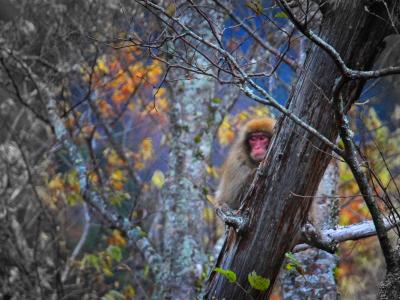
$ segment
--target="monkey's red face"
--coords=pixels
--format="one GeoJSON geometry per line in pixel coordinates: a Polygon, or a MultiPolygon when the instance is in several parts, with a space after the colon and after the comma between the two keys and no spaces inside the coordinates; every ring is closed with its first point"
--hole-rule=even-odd
{"type": "Polygon", "coordinates": [[[251,133],[249,137],[250,153],[250,157],[256,162],[260,162],[264,157],[269,145],[270,141],[270,139],[265,133],[261,132],[254,132],[256,133],[251,133]]]}

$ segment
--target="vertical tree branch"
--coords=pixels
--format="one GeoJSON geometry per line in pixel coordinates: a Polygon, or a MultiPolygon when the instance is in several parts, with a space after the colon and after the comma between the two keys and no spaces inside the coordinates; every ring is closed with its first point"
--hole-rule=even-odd
{"type": "Polygon", "coordinates": [[[333,103],[338,130],[344,145],[344,152],[342,156],[349,166],[358,185],[365,202],[371,214],[377,232],[377,236],[384,256],[388,271],[392,271],[399,266],[393,255],[393,250],[384,223],[382,215],[374,199],[372,190],[368,182],[367,176],[362,170],[362,166],[358,158],[357,151],[352,138],[353,134],[351,130],[347,116],[345,115],[343,101],[340,97],[340,89],[344,83],[341,79],[335,87],[333,98],[333,103]]]}

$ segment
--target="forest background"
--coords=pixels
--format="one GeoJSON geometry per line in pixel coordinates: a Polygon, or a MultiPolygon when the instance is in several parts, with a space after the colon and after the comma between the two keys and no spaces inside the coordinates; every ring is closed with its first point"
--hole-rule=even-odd
{"type": "MultiPolygon", "coordinates": [[[[321,181],[331,188],[314,198],[316,219],[329,219],[321,228],[347,232],[350,225],[358,224],[361,231],[341,239],[333,255],[315,248],[293,254],[290,248],[277,280],[259,272],[241,274],[234,266],[213,272],[220,251],[230,253],[221,246],[227,228],[215,213],[214,196],[224,159],[241,126],[251,118],[269,116],[279,119],[278,126],[282,126],[285,118],[297,123],[296,136],[315,146],[299,129],[311,131],[312,123],[293,121],[289,107],[302,75],[306,74],[309,57],[317,46],[330,53],[309,31],[323,34],[324,17],[349,8],[322,1],[244,1],[240,2],[202,1],[22,1],[0,0],[0,174],[0,295],[5,299],[141,299],[159,298],[191,299],[212,289],[212,274],[216,274],[249,299],[265,296],[271,282],[276,281],[269,299],[318,299],[325,294],[334,299],[375,299],[380,284],[388,273],[387,257],[382,255],[382,245],[374,235],[370,211],[346,158],[331,152],[330,174],[321,181]]],[[[399,233],[397,208],[399,199],[400,147],[399,124],[400,120],[398,32],[399,14],[395,8],[397,1],[382,1],[381,6],[364,6],[361,1],[352,8],[356,14],[379,20],[389,27],[384,47],[369,49],[374,61],[361,67],[384,70],[372,75],[360,74],[356,86],[347,87],[355,95],[345,114],[349,119],[349,131],[376,206],[382,215],[391,244],[395,250],[399,233]]],[[[332,103],[322,78],[310,83],[320,95],[320,102],[332,103]]],[[[340,59],[328,55],[320,63],[327,73],[332,73],[340,59]]],[[[331,141],[337,149],[347,149],[343,138],[331,141]]],[[[348,31],[361,30],[352,18],[356,25],[348,31]]]]}

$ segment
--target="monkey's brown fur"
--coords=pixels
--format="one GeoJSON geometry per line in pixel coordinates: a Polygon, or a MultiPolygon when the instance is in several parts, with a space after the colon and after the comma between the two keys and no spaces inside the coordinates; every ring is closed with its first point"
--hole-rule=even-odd
{"type": "Polygon", "coordinates": [[[268,118],[257,118],[246,123],[240,131],[237,139],[233,145],[224,164],[222,176],[217,190],[216,197],[217,203],[220,207],[227,204],[231,209],[238,209],[240,204],[240,195],[244,192],[244,188],[246,188],[249,177],[258,166],[259,162],[253,161],[250,156],[250,147],[248,140],[250,134],[258,132],[265,132],[270,137],[272,136],[275,120],[268,118]]]}

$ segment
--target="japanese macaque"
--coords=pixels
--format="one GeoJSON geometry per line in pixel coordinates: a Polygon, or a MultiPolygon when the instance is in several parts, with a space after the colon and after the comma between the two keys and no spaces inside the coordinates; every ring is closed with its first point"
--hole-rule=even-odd
{"type": "Polygon", "coordinates": [[[217,206],[222,207],[227,205],[232,209],[238,209],[240,205],[240,197],[247,185],[250,176],[256,169],[266,154],[272,136],[275,120],[268,118],[259,118],[248,121],[241,130],[236,141],[233,145],[225,162],[223,169],[223,173],[216,194],[217,206]]]}

